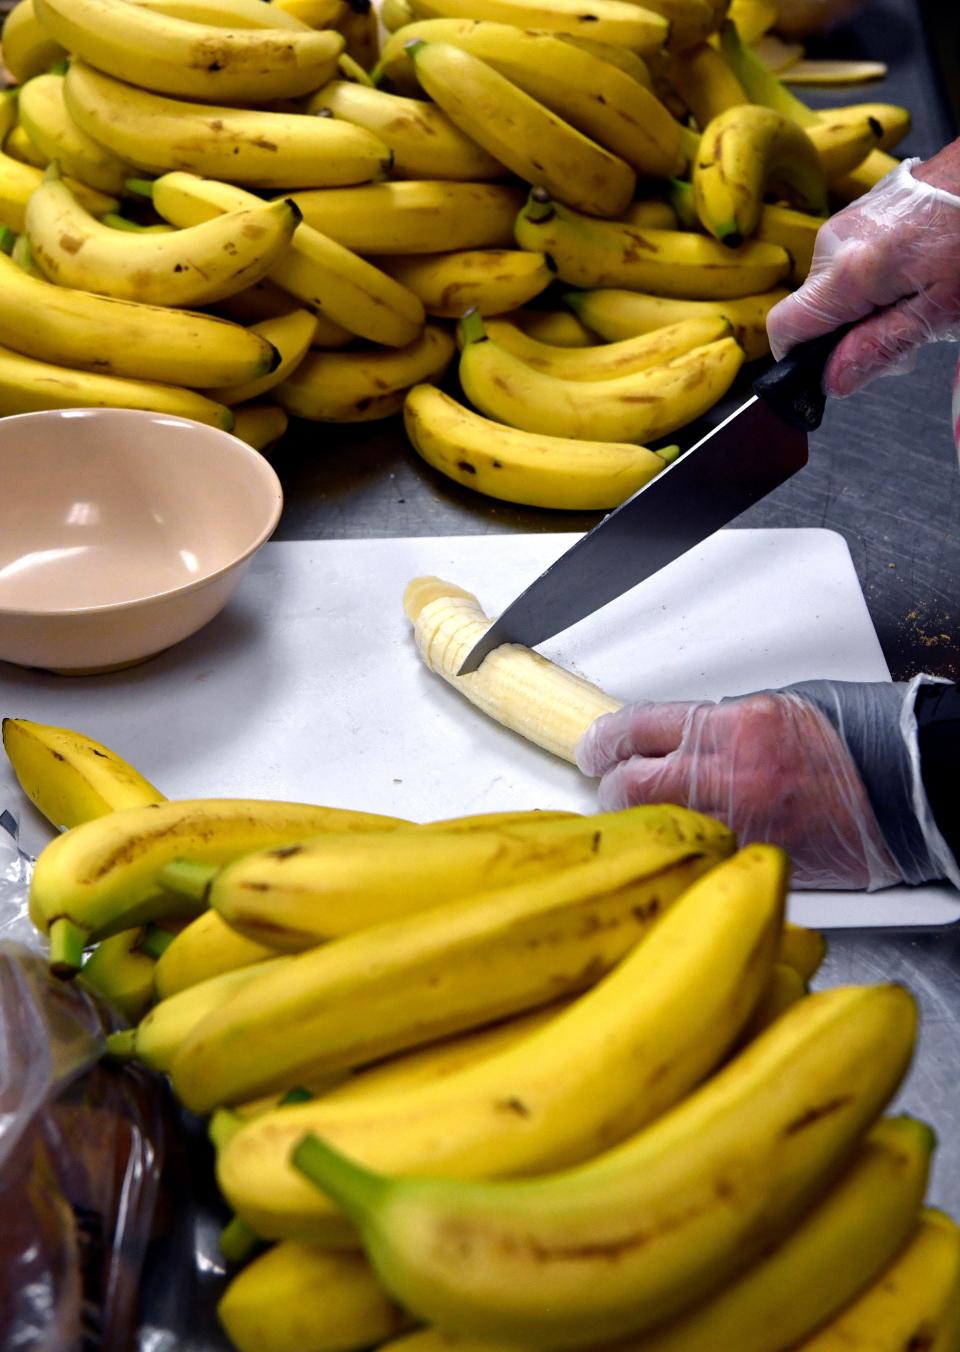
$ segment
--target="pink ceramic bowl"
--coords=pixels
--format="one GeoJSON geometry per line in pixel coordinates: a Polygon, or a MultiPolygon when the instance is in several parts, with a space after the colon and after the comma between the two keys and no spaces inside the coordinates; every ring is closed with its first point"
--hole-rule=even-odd
{"type": "Polygon", "coordinates": [[[253,556],[275,530],[282,507],[282,490],[275,472],[260,454],[229,434],[189,420],[134,410],[81,409],[38,412],[0,418],[0,660],[71,674],[99,672],[137,663],[194,633],[218,613],[237,586],[253,556]]]}

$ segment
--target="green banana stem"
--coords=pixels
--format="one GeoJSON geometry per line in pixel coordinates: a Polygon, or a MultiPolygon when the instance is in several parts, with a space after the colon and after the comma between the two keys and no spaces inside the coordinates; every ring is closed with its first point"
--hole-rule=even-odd
{"type": "Polygon", "coordinates": [[[295,1086],[286,1092],[279,1101],[278,1106],[280,1107],[300,1104],[314,1100],[315,1096],[313,1092],[302,1086],[295,1086]]]}
{"type": "Polygon", "coordinates": [[[695,206],[693,187],[690,182],[678,179],[672,179],[668,181],[666,193],[668,201],[675,211],[682,228],[686,230],[701,230],[701,224],[695,206]]]}
{"type": "Polygon", "coordinates": [[[8,227],[4,226],[0,228],[0,252],[10,256],[17,238],[15,232],[8,227]]]}
{"type": "Polygon", "coordinates": [[[260,1238],[246,1222],[235,1216],[228,1223],[220,1233],[219,1244],[223,1257],[230,1263],[240,1263],[247,1260],[261,1243],[260,1238]]]}
{"type": "Polygon", "coordinates": [[[522,214],[532,223],[546,223],[554,214],[555,208],[549,192],[544,187],[534,187],[530,192],[527,202],[522,210],[522,214]]]}
{"type": "Polygon", "coordinates": [[[151,924],[147,928],[138,945],[139,950],[146,955],[158,960],[174,940],[175,935],[159,926],[151,924]]]}
{"type": "Polygon", "coordinates": [[[380,86],[384,78],[385,72],[383,62],[379,61],[372,69],[369,73],[369,78],[371,86],[377,88],[380,86]]]}
{"type": "Polygon", "coordinates": [[[152,181],[134,177],[124,179],[124,187],[126,191],[134,195],[145,197],[152,200],[154,186],[152,181]]]}
{"type": "Polygon", "coordinates": [[[69,61],[66,59],[62,59],[53,64],[50,68],[48,73],[63,76],[67,74],[69,67],[69,61]]]}
{"type": "Polygon", "coordinates": [[[62,178],[62,172],[58,161],[52,160],[46,168],[43,176],[45,181],[60,181],[62,178]]]}
{"type": "Polygon", "coordinates": [[[415,60],[418,53],[428,45],[424,39],[412,39],[404,44],[404,49],[411,58],[415,60]]]}
{"type": "Polygon", "coordinates": [[[674,462],[681,454],[681,449],[679,445],[673,445],[656,450],[656,452],[665,462],[668,465],[674,462]]]}
{"type": "Polygon", "coordinates": [[[227,1108],[219,1108],[212,1114],[208,1126],[208,1136],[216,1151],[221,1151],[245,1124],[243,1119],[235,1112],[227,1108]]]}
{"type": "Polygon", "coordinates": [[[724,56],[751,101],[777,110],[802,126],[810,126],[820,121],[818,114],[790,91],[782,81],[768,69],[741,39],[734,22],[727,20],[721,30],[721,47],[724,56]]]}
{"type": "Polygon", "coordinates": [[[461,337],[464,345],[484,341],[487,336],[482,317],[476,307],[471,307],[462,317],[459,323],[461,337]]]}
{"type": "Polygon", "coordinates": [[[114,1032],[108,1035],[106,1042],[106,1054],[112,1059],[120,1061],[128,1061],[136,1059],[136,1028],[131,1028],[114,1032]]]}
{"type": "Polygon", "coordinates": [[[135,233],[170,233],[174,228],[166,223],[143,225],[132,221],[118,213],[110,212],[101,217],[102,222],[112,228],[135,233]]]}
{"type": "Polygon", "coordinates": [[[289,1156],[293,1166],[313,1184],[339,1205],[350,1219],[360,1225],[371,1212],[383,1202],[391,1185],[389,1179],[363,1167],[331,1147],[313,1133],[306,1133],[289,1156]]]}
{"type": "Polygon", "coordinates": [[[210,886],[219,871],[216,867],[184,859],[170,861],[159,873],[158,881],[162,888],[206,904],[208,900],[210,886]]]}
{"type": "Polygon", "coordinates": [[[77,925],[66,916],[54,920],[49,927],[49,966],[54,975],[61,977],[71,977],[79,971],[82,965],[84,948],[89,938],[89,932],[77,925]]]}

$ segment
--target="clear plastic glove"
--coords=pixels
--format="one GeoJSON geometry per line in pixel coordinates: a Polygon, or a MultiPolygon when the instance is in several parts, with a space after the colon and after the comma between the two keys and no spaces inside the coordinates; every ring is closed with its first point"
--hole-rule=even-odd
{"type": "Polygon", "coordinates": [[[864,196],[829,219],[818,233],[812,268],[805,284],[770,310],[768,332],[774,357],[780,358],[795,345],[831,331],[851,321],[864,320],[840,342],[830,357],[824,376],[824,390],[835,398],[850,395],[879,376],[900,374],[912,368],[917,351],[928,342],[960,339],[960,197],[912,174],[920,160],[906,160],[864,196]]]}
{"type": "Polygon", "coordinates": [[[959,882],[956,866],[932,817],[920,779],[913,708],[915,687],[922,677],[909,684],[814,681],[717,702],[637,703],[596,720],[576,747],[577,763],[584,773],[601,777],[600,804],[605,811],[647,802],[675,802],[718,818],[734,831],[741,845],[762,840],[782,845],[791,856],[793,884],[805,888],[872,890],[904,881],[915,883],[947,876],[959,882]]]}

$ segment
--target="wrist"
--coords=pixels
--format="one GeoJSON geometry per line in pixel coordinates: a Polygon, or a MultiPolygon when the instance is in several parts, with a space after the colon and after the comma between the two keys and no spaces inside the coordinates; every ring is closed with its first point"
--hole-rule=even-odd
{"type": "Polygon", "coordinates": [[[942,189],[960,197],[960,137],[931,158],[915,166],[912,171],[914,177],[935,187],[942,189]]]}

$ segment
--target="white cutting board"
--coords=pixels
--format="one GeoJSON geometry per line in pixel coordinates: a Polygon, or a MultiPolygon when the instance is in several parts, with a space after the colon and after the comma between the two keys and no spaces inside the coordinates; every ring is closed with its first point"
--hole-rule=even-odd
{"type": "MultiPolygon", "coordinates": [[[[467,812],[534,806],[596,811],[595,786],[574,769],[491,722],[420,664],[401,605],[403,587],[414,576],[431,572],[476,592],[488,613],[496,613],[578,537],[572,534],[501,535],[270,543],[259,553],[233,602],[202,633],[135,669],[101,677],[67,678],[0,664],[0,713],[75,727],[119,751],[170,796],[250,796],[287,798],[382,811],[421,820],[467,812]]],[[[828,529],[722,531],[655,577],[545,646],[542,651],[623,699],[717,697],[818,677],[883,681],[890,678],[845,543],[828,529]]],[[[825,927],[944,924],[960,918],[960,897],[949,887],[865,893],[798,893],[791,911],[801,922],[825,927]]],[[[21,816],[23,846],[35,853],[50,831],[24,800],[5,761],[0,768],[0,801],[21,816]]]]}

